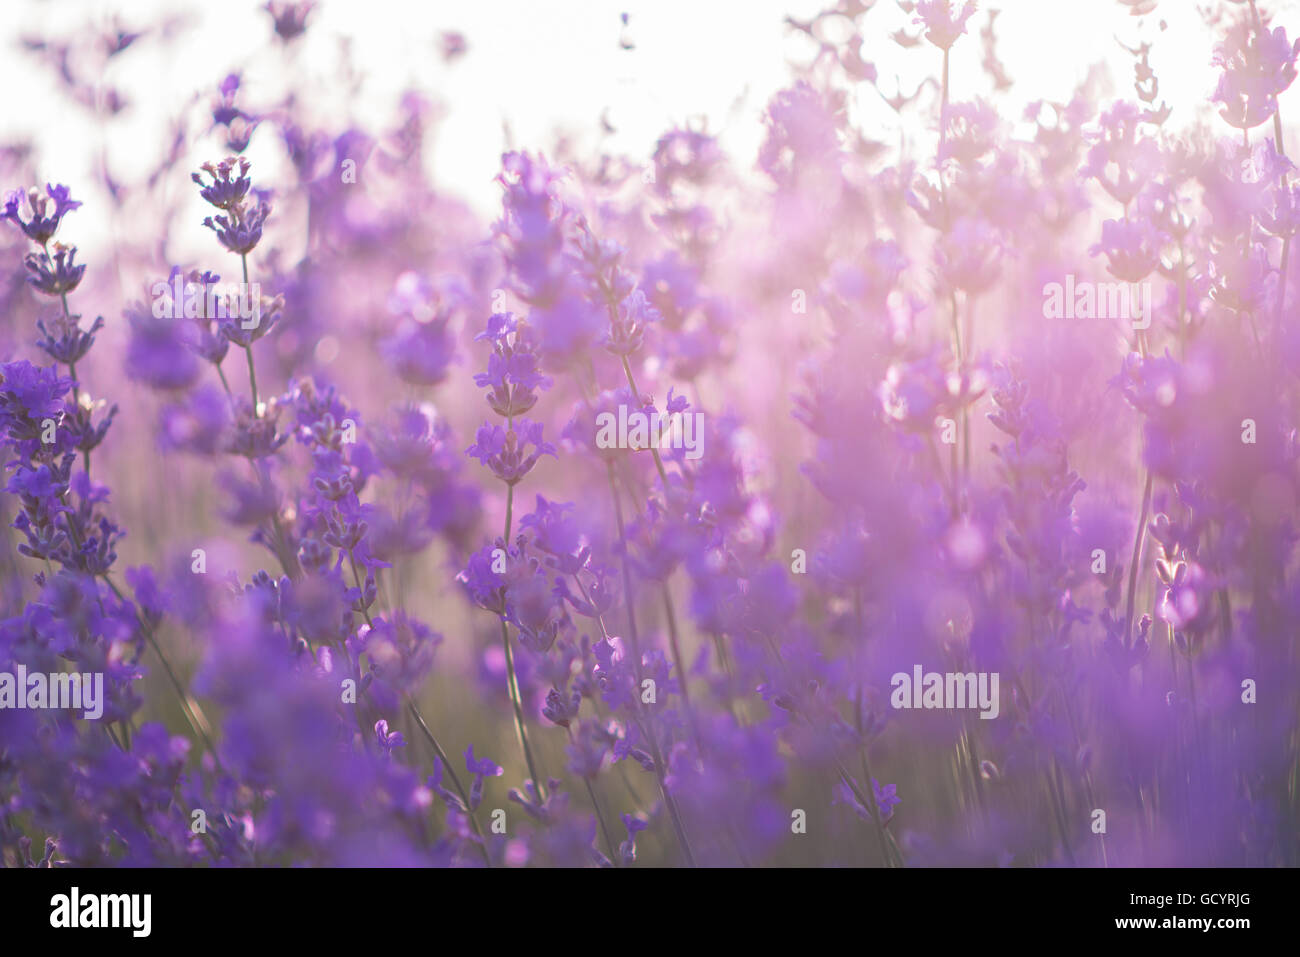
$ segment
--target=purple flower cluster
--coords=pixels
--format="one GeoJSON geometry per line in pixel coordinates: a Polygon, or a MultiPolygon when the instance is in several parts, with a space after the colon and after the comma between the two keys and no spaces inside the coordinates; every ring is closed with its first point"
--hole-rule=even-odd
{"type": "MultiPolygon", "coordinates": [[[[1145,45],[1136,49],[1134,96],[1102,104],[1094,79],[1009,121],[990,14],[982,31],[989,98],[961,98],[949,66],[971,52],[976,3],[918,0],[893,40],[937,76],[909,95],[885,93],[861,38],[879,33],[877,4],[846,1],[793,29],[816,41],[816,59],[765,107],[758,156],[738,161],[700,123],[665,131],[645,157],[517,149],[500,159],[501,216],[489,225],[427,177],[422,154],[438,111],[416,92],[402,98],[392,128],[353,128],[233,74],[152,171],[77,192],[128,229],[83,264],[66,238],[82,205],[63,184],[7,193],[0,216],[0,783],[0,865],[17,866],[1247,865],[1300,865],[1300,637],[1300,328],[1296,322],[1300,186],[1281,113],[1300,51],[1255,3],[1229,5],[1217,28],[1213,133],[1176,135],[1145,45]],[[173,192],[188,187],[215,239],[195,261],[175,261],[173,192]],[[876,90],[908,135],[876,143],[849,94],[876,90]],[[282,172],[244,156],[253,139],[284,150],[282,172]],[[180,159],[195,144],[219,158],[188,174],[180,159]]],[[[312,38],[314,4],[270,1],[266,57],[288,58],[312,38]]],[[[31,182],[25,152],[3,150],[0,176],[31,182]]],[[[449,67],[467,47],[445,36],[449,67]]]]}

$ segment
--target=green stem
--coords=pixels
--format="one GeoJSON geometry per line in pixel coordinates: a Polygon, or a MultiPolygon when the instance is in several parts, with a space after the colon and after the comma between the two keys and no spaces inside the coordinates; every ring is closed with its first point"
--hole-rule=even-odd
{"type": "MultiPolygon", "coordinates": [[[[622,356],[622,364],[628,383],[633,395],[633,400],[639,402],[641,394],[638,388],[629,362],[626,356],[622,356]]],[[[660,478],[663,483],[666,495],[668,486],[668,477],[657,447],[651,446],[651,452],[660,478]]]]}
{"type": "Polygon", "coordinates": [[[412,699],[408,695],[407,704],[410,713],[424,734],[448,775],[460,799],[474,831],[479,840],[478,846],[486,865],[491,867],[491,862],[476,815],[471,808],[467,794],[448,757],[412,699]]]}
{"type": "MultiPolygon", "coordinates": [[[[621,567],[624,584],[624,598],[629,624],[629,636],[632,647],[634,672],[638,693],[640,689],[642,663],[639,648],[639,636],[635,613],[625,526],[620,499],[617,490],[612,463],[607,462],[607,477],[615,511],[619,540],[622,545],[621,567]]],[[[656,735],[652,727],[643,729],[650,748],[661,793],[683,855],[688,866],[695,867],[695,861],[679,810],[666,781],[666,769],[656,735]]]]}
{"type": "MultiPolygon", "coordinates": [[[[74,406],[80,410],[80,395],[79,384],[75,362],[69,362],[69,373],[73,383],[73,390],[74,406]]],[[[64,317],[69,324],[73,324],[66,291],[62,291],[60,295],[64,317]]],[[[87,449],[83,454],[83,465],[87,476],[89,479],[91,469],[90,464],[90,453],[87,449]]]]}
{"type": "Polygon", "coordinates": [[[510,537],[512,529],[513,501],[513,495],[514,483],[507,483],[507,488],[506,509],[504,535],[505,548],[509,549],[510,537]]]}
{"type": "MultiPolygon", "coordinates": [[[[359,603],[364,597],[364,588],[359,574],[359,570],[352,551],[347,552],[350,565],[358,591],[362,593],[359,599],[359,603]]],[[[373,621],[368,611],[368,608],[363,605],[361,611],[368,625],[373,629],[373,621]]]]}
{"type": "Polygon", "coordinates": [[[252,349],[250,345],[243,347],[246,353],[248,372],[249,376],[254,418],[260,418],[259,405],[258,390],[252,349]]]}
{"type": "Polygon", "coordinates": [[[1125,648],[1131,648],[1133,643],[1131,632],[1134,610],[1138,566],[1145,535],[1148,513],[1152,495],[1153,476],[1148,468],[1146,475],[1139,520],[1135,536],[1127,587],[1124,641],[1125,648]]]}
{"type": "Polygon", "coordinates": [[[233,393],[231,389],[227,378],[220,364],[218,363],[214,363],[215,367],[224,390],[229,397],[233,398],[233,393]]]}
{"type": "MultiPolygon", "coordinates": [[[[178,696],[184,713],[192,729],[202,739],[218,768],[221,768],[221,763],[208,732],[208,724],[196,702],[192,702],[183,684],[179,679],[156,639],[152,629],[137,610],[136,614],[138,623],[150,646],[154,650],[178,696]]],[[[106,573],[101,576],[120,601],[126,601],[125,595],[106,573]]]]}
{"type": "MultiPolygon", "coordinates": [[[[258,391],[251,343],[244,347],[246,353],[254,418],[260,418],[259,408],[258,391]]],[[[249,287],[249,272],[246,252],[241,257],[242,274],[246,295],[249,287]]]]}
{"type": "MultiPolygon", "coordinates": [[[[512,648],[509,639],[509,630],[506,618],[501,616],[501,634],[507,669],[509,690],[519,744],[524,756],[526,765],[537,790],[538,799],[544,801],[546,795],[545,782],[538,772],[528,738],[522,704],[522,697],[519,686],[512,648]]],[[[509,541],[512,530],[514,483],[507,483],[506,511],[504,533],[505,548],[509,549],[509,541]]]]}
{"type": "Polygon", "coordinates": [[[501,638],[507,666],[508,688],[511,701],[518,741],[524,757],[528,772],[536,787],[538,799],[542,801],[546,799],[545,783],[537,770],[528,738],[522,706],[522,701],[506,619],[501,617],[501,638]]]}
{"type": "Polygon", "coordinates": [[[662,595],[668,627],[671,652],[678,675],[684,705],[689,721],[694,729],[695,723],[690,700],[687,679],[687,675],[682,654],[680,650],[679,633],[674,606],[667,581],[663,581],[662,586],[662,595]]]}
{"type": "MultiPolygon", "coordinates": [[[[613,866],[618,867],[618,858],[616,854],[616,848],[606,822],[605,817],[591,780],[584,775],[582,779],[596,815],[606,846],[608,856],[613,866]]],[[[576,739],[571,727],[566,727],[570,741],[576,749],[577,745],[576,739]]]]}

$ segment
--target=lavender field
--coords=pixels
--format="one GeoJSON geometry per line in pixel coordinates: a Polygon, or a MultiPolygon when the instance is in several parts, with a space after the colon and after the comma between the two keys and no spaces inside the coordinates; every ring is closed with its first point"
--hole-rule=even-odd
{"type": "MultiPolygon", "coordinates": [[[[998,57],[1016,10],[945,0],[844,0],[821,12],[766,15],[790,46],[777,92],[734,112],[757,149],[733,151],[707,122],[684,114],[631,152],[613,146],[616,120],[590,116],[590,135],[502,136],[488,216],[431,159],[459,87],[402,89],[373,111],[310,79],[308,51],[335,51],[325,3],[274,1],[248,15],[241,47],[187,62],[197,98],[131,68],[194,30],[185,2],[152,19],[123,4],[91,22],[41,14],[0,30],[6,58],[40,85],[13,90],[39,122],[0,121],[0,855],[4,867],[1287,867],[1300,863],[1300,282],[1297,71],[1300,10],[1276,0],[1085,0],[1121,25],[1105,51],[1122,69],[1089,71],[1067,98],[1040,97],[998,57]],[[1174,13],[1206,36],[1204,97],[1166,81],[1174,13]],[[81,180],[62,174],[74,145],[88,160],[81,180]],[[130,128],[130,162],[109,146],[130,128]]],[[[638,57],[637,18],[610,4],[602,32],[614,57],[638,57]]],[[[345,43],[326,62],[342,90],[397,65],[348,55],[345,43]]],[[[450,79],[477,41],[448,25],[426,53],[450,79]]],[[[680,69],[727,72],[728,40],[719,36],[718,62],[680,69]]],[[[555,70],[578,69],[576,51],[551,50],[555,70]]]]}

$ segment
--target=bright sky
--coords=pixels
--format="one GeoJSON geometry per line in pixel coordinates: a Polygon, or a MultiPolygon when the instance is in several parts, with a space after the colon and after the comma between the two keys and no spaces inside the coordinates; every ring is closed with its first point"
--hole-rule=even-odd
{"type": "MultiPolygon", "coordinates": [[[[107,79],[134,99],[107,144],[113,167],[123,173],[150,160],[165,137],[168,119],[192,102],[205,106],[226,72],[243,68],[250,105],[277,99],[290,78],[309,80],[310,89],[326,92],[321,120],[332,128],[388,116],[399,91],[413,85],[445,103],[447,113],[430,163],[439,183],[458,192],[489,218],[498,209],[499,191],[493,183],[508,126],[517,146],[546,146],[557,128],[594,138],[603,111],[617,130],[609,145],[636,157],[647,157],[665,126],[702,115],[740,166],[751,166],[762,136],[760,112],[771,94],[789,82],[788,62],[807,60],[811,46],[782,25],[785,14],[805,19],[831,0],[323,0],[308,31],[288,52],[265,45],[271,23],[258,0],[51,0],[1,0],[0,42],[12,46],[21,36],[67,37],[91,24],[120,23],[133,30],[165,16],[181,17],[185,25],[168,41],[144,40],[115,60],[107,79]],[[462,32],[469,52],[451,65],[442,62],[438,38],[444,29],[462,32]],[[349,42],[357,69],[355,91],[341,71],[338,50],[349,42]]],[[[1117,0],[998,0],[984,5],[972,22],[976,34],[988,8],[998,8],[999,55],[1017,85],[1012,102],[1066,97],[1096,60],[1111,63],[1120,96],[1131,92],[1131,59],[1116,46],[1116,35],[1131,44],[1139,38],[1138,23],[1117,0]]],[[[35,68],[29,54],[0,55],[0,85],[8,92],[0,123],[0,140],[17,130],[38,132],[39,161],[49,180],[84,184],[100,137],[76,108],[47,111],[54,87],[47,70],[35,68]]],[[[1151,60],[1177,119],[1203,107],[1217,80],[1210,59],[1214,38],[1203,26],[1194,0],[1164,0],[1142,28],[1157,44],[1151,60]]],[[[892,0],[878,0],[862,52],[888,79],[901,70],[909,92],[924,70],[937,69],[938,52],[927,46],[903,52],[887,34],[909,21],[892,0]]],[[[986,90],[978,71],[979,37],[967,36],[953,50],[954,99],[986,90]]],[[[1261,0],[1293,37],[1300,29],[1299,0],[1261,0]]],[[[194,162],[214,155],[212,143],[195,145],[194,162]]],[[[870,118],[879,101],[868,94],[862,101],[870,118]]]]}

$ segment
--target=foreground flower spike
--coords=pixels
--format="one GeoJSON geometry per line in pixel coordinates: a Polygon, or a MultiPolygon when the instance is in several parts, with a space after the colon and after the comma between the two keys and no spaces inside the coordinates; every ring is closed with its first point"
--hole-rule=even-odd
{"type": "Polygon", "coordinates": [[[487,371],[475,374],[475,383],[481,388],[489,388],[487,398],[490,406],[496,414],[509,420],[527,413],[537,402],[539,390],[549,388],[553,381],[538,371],[540,362],[531,328],[525,323],[520,323],[512,313],[500,313],[489,317],[487,330],[477,335],[474,340],[491,342],[493,352],[489,357],[487,371]]]}
{"type": "Polygon", "coordinates": [[[37,341],[37,345],[56,362],[71,366],[85,357],[94,343],[96,334],[104,327],[103,317],[97,317],[90,329],[84,331],[73,321],[69,317],[60,315],[50,321],[48,328],[44,319],[37,322],[37,326],[43,337],[37,341]]]}
{"type": "Polygon", "coordinates": [[[85,265],[75,265],[76,247],[56,243],[51,247],[52,253],[43,251],[39,253],[29,253],[24,262],[29,272],[28,282],[37,290],[50,296],[59,297],[76,289],[85,273],[85,265]]]}
{"type": "Polygon", "coordinates": [[[966,32],[967,21],[974,15],[976,8],[975,0],[966,0],[958,5],[956,0],[919,0],[916,4],[916,15],[912,23],[923,24],[926,30],[926,38],[935,46],[946,51],[966,32]]]}
{"type": "Polygon", "coordinates": [[[228,207],[225,214],[205,218],[203,224],[214,232],[223,246],[230,251],[243,256],[253,251],[261,240],[263,224],[271,211],[269,203],[260,198],[255,205],[237,201],[228,207]]]}
{"type": "Polygon", "coordinates": [[[230,157],[216,164],[206,163],[202,165],[201,171],[207,173],[211,181],[206,186],[198,172],[192,174],[192,180],[201,187],[200,192],[203,199],[219,209],[227,211],[244,200],[251,187],[251,180],[248,176],[250,165],[249,161],[242,157],[230,157]]]}
{"type": "MultiPolygon", "coordinates": [[[[44,197],[34,187],[27,196],[32,216],[29,222],[18,217],[19,193],[9,194],[2,219],[10,219],[40,248],[24,257],[28,285],[46,296],[58,299],[60,312],[49,320],[53,333],[44,318],[36,321],[36,328],[43,334],[36,344],[58,363],[67,364],[72,386],[72,400],[61,421],[63,428],[61,437],[50,435],[53,419],[43,422],[42,443],[46,448],[37,457],[48,458],[56,449],[69,447],[72,455],[81,451],[85,481],[89,483],[92,451],[101,444],[118,409],[114,404],[97,425],[93,421],[94,413],[106,405],[83,394],[75,365],[87,355],[104,323],[102,317],[96,319],[89,331],[83,331],[69,304],[68,294],[78,288],[86,272],[86,266],[75,262],[77,247],[51,240],[65,214],[83,205],[71,199],[68,186],[47,186],[44,197]]],[[[106,526],[103,535],[97,539],[89,532],[84,536],[87,548],[95,539],[105,549],[111,537],[106,526]]],[[[84,522],[96,521],[93,507],[85,506],[77,513],[84,522]]],[[[107,567],[102,549],[100,556],[103,572],[107,567]]],[[[73,531],[74,543],[83,537],[73,531]]]]}
{"type": "Polygon", "coordinates": [[[539,655],[551,649],[563,610],[544,579],[523,572],[522,546],[512,547],[514,489],[544,455],[557,456],[555,447],[543,439],[543,424],[514,414],[537,403],[533,390],[549,388],[551,380],[539,374],[528,324],[516,321],[513,314],[499,313],[489,318],[486,331],[475,338],[493,344],[488,370],[475,376],[477,385],[493,387],[488,399],[494,410],[506,419],[506,427],[486,423],[478,429],[475,442],[465,452],[487,466],[506,487],[504,532],[491,552],[489,583],[485,588],[481,558],[457,577],[470,593],[483,596],[475,602],[499,615],[508,689],[514,713],[516,733],[531,778],[525,785],[544,803],[546,793],[528,737],[523,710],[523,702],[507,623],[515,623],[521,643],[539,655]],[[513,566],[514,587],[498,585],[508,564],[513,566]]]}
{"type": "Polygon", "coordinates": [[[224,247],[244,258],[256,247],[261,239],[263,226],[271,211],[268,191],[253,190],[249,176],[250,162],[242,157],[230,157],[216,164],[206,163],[200,168],[211,180],[206,184],[198,172],[192,174],[192,181],[200,187],[200,193],[206,201],[224,213],[203,219],[203,225],[213,230],[224,247]]]}
{"type": "MultiPolygon", "coordinates": [[[[241,308],[233,316],[229,307],[215,317],[221,337],[244,349],[248,372],[251,403],[248,411],[253,420],[260,419],[265,411],[259,397],[252,344],[270,332],[282,316],[283,297],[266,298],[261,295],[260,285],[249,282],[248,256],[261,241],[263,226],[271,211],[268,190],[253,189],[249,175],[250,163],[243,157],[229,157],[216,164],[204,163],[200,170],[210,178],[207,184],[197,171],[191,177],[205,200],[224,212],[214,217],[206,217],[202,223],[214,232],[222,246],[240,256],[243,283],[237,298],[241,308]]],[[[241,446],[250,457],[261,458],[278,447],[272,435],[261,440],[245,441],[241,446]]],[[[198,280],[204,290],[216,280],[204,273],[198,280]]],[[[219,358],[214,363],[228,393],[230,388],[221,370],[219,358]]],[[[212,330],[200,328],[196,331],[201,339],[209,336],[212,330]]],[[[233,90],[238,81],[232,77],[227,82],[233,90]]]]}
{"type": "Polygon", "coordinates": [[[0,221],[9,220],[19,227],[29,239],[43,247],[51,240],[57,230],[64,215],[82,206],[81,202],[71,200],[69,187],[63,185],[53,186],[46,184],[44,195],[34,186],[24,195],[21,191],[13,190],[6,195],[3,208],[0,212],[0,221]],[[25,220],[19,213],[25,197],[30,218],[25,220]]]}
{"type": "Polygon", "coordinates": [[[543,427],[540,422],[533,422],[525,418],[515,421],[513,425],[506,428],[495,425],[486,424],[478,430],[475,443],[466,450],[467,454],[477,459],[491,470],[498,479],[512,487],[529,473],[542,455],[556,456],[556,447],[542,439],[543,427]]]}

